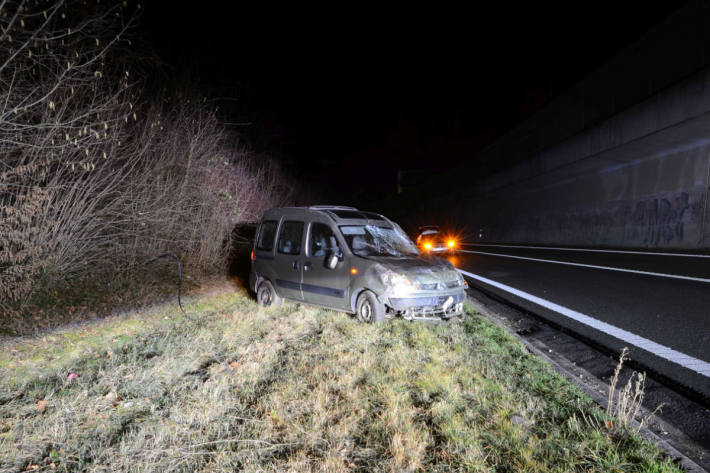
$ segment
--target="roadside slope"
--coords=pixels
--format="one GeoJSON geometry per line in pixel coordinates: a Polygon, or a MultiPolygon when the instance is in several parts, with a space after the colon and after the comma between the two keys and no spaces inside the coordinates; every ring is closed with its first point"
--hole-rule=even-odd
{"type": "Polygon", "coordinates": [[[398,320],[379,325],[361,325],[345,314],[291,304],[268,310],[259,309],[245,293],[235,292],[201,297],[188,306],[189,319],[169,305],[144,314],[120,318],[13,343],[0,353],[0,471],[52,468],[61,471],[165,471],[423,471],[680,471],[658,448],[609,420],[593,401],[499,327],[471,312],[461,323],[438,325],[410,323],[398,320]]]}

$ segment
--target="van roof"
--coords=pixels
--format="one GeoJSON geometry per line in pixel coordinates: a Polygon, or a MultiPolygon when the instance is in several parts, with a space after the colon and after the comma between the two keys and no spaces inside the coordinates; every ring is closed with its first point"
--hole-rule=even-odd
{"type": "Polygon", "coordinates": [[[379,214],[372,212],[359,210],[353,207],[322,205],[303,207],[284,207],[267,210],[264,214],[264,219],[273,218],[280,214],[286,214],[295,217],[300,214],[304,216],[310,211],[318,212],[326,214],[337,223],[364,223],[374,220],[390,222],[387,218],[379,214]],[[361,222],[353,222],[355,221],[363,221],[361,222]]]}

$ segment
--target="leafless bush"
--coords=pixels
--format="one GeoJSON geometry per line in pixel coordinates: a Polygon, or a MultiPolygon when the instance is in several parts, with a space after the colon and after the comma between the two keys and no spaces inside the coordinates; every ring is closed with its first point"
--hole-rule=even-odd
{"type": "Polygon", "coordinates": [[[131,76],[125,36],[134,21],[136,9],[123,2],[108,5],[58,0],[0,1],[0,312],[21,308],[39,289],[64,281],[75,281],[131,271],[150,257],[165,251],[177,253],[200,268],[215,264],[225,253],[231,227],[243,219],[254,219],[265,206],[277,205],[290,191],[282,186],[284,179],[271,160],[255,160],[246,151],[235,146],[205,102],[183,95],[165,96],[139,106],[140,88],[131,76]]]}
{"type": "Polygon", "coordinates": [[[181,255],[196,266],[211,265],[223,258],[229,248],[229,235],[235,223],[257,219],[265,209],[286,202],[292,190],[284,185],[286,179],[274,162],[267,158],[260,159],[233,143],[233,139],[220,125],[214,111],[193,98],[179,95],[163,102],[168,106],[154,106],[148,111],[140,139],[142,158],[131,172],[132,178],[125,180],[121,193],[128,205],[123,217],[126,223],[120,236],[127,254],[123,255],[124,260],[138,263],[159,252],[170,251],[181,255]]]}
{"type": "Polygon", "coordinates": [[[118,72],[119,61],[108,64],[110,50],[114,51],[132,20],[123,17],[124,9],[120,6],[80,5],[51,0],[47,1],[5,1],[0,4],[0,109],[0,244],[0,308],[25,300],[32,293],[38,274],[65,270],[67,261],[78,260],[77,255],[55,253],[57,234],[72,233],[72,225],[82,225],[81,221],[66,222],[73,217],[90,218],[86,208],[97,180],[95,169],[117,152],[123,131],[116,123],[127,122],[131,107],[127,71],[118,72]]]}

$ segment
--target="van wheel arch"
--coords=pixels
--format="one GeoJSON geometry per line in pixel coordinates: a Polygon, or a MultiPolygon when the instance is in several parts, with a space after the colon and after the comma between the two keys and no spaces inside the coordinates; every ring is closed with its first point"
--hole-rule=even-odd
{"type": "MultiPolygon", "coordinates": [[[[376,291],[368,287],[361,287],[351,292],[351,296],[350,309],[353,314],[357,313],[357,308],[356,306],[358,297],[364,292],[367,291],[372,292],[379,302],[380,296],[376,291]]],[[[386,309],[390,309],[386,304],[385,307],[386,309]]]]}
{"type": "Polygon", "coordinates": [[[259,286],[263,281],[265,278],[262,276],[257,276],[254,282],[254,288],[253,292],[255,295],[257,291],[259,286]]]}
{"type": "Polygon", "coordinates": [[[351,299],[350,308],[352,314],[356,314],[357,310],[356,305],[357,299],[360,295],[363,292],[368,290],[370,289],[366,288],[363,287],[356,290],[352,291],[351,295],[351,299]]]}
{"type": "Polygon", "coordinates": [[[356,316],[360,322],[369,323],[380,323],[384,321],[386,317],[387,307],[381,302],[373,291],[364,288],[358,295],[356,301],[355,312],[356,316]]]}

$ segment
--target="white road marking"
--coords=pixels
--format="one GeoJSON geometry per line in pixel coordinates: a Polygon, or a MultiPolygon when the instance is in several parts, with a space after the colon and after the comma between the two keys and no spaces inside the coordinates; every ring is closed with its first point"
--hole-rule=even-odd
{"type": "Polygon", "coordinates": [[[710,283],[710,279],[672,274],[661,273],[630,269],[614,267],[594,265],[587,264],[536,258],[510,255],[506,254],[494,253],[471,250],[459,250],[460,252],[467,253],[478,254],[533,261],[558,264],[581,267],[631,273],[644,275],[693,281],[706,283],[710,283]]]}
{"type": "Polygon", "coordinates": [[[585,325],[605,333],[644,350],[659,357],[710,378],[710,363],[693,357],[620,328],[542,298],[487,278],[456,268],[459,272],[469,277],[512,294],[570,318],[585,325]]]}
{"type": "Polygon", "coordinates": [[[576,248],[552,247],[536,246],[514,245],[509,245],[474,243],[461,243],[461,245],[468,246],[477,246],[490,247],[509,248],[532,249],[550,250],[571,251],[586,252],[607,253],[630,254],[656,256],[670,256],[681,257],[704,258],[710,258],[710,255],[698,254],[690,254],[676,253],[644,251],[609,250],[598,249],[576,248]]]}

